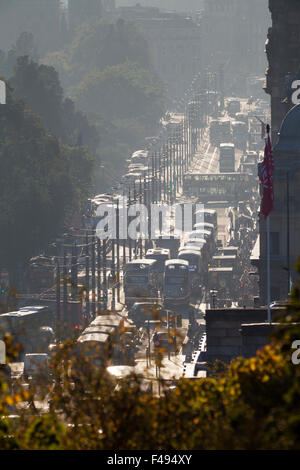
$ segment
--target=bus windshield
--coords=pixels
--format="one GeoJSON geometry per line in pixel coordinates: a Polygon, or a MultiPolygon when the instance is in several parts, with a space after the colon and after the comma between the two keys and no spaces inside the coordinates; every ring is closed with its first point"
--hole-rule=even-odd
{"type": "Polygon", "coordinates": [[[179,276],[166,276],[165,281],[166,284],[171,285],[182,285],[186,281],[187,277],[179,276]]]}
{"type": "Polygon", "coordinates": [[[146,284],[148,283],[148,279],[147,276],[140,276],[128,275],[126,278],[126,283],[131,284],[146,284]]]}

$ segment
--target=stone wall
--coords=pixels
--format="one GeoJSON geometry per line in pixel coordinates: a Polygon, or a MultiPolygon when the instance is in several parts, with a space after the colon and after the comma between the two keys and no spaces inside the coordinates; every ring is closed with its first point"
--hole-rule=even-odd
{"type": "Polygon", "coordinates": [[[253,324],[242,324],[240,330],[242,345],[242,357],[249,358],[255,356],[257,350],[268,344],[270,336],[274,329],[277,324],[274,323],[270,324],[264,323],[255,323],[253,324]]]}
{"type": "Polygon", "coordinates": [[[217,359],[228,363],[235,357],[241,356],[243,353],[243,344],[241,332],[241,328],[242,324],[247,324],[264,323],[267,318],[267,308],[245,309],[238,308],[236,309],[214,309],[206,310],[205,318],[206,320],[207,346],[207,362],[213,362],[217,359]]]}

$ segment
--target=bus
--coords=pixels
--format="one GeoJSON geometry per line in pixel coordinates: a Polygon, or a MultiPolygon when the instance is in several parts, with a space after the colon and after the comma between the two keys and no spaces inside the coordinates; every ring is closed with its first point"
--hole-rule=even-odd
{"type": "Polygon", "coordinates": [[[237,256],[238,254],[238,247],[233,246],[229,245],[231,246],[221,247],[219,247],[217,251],[217,252],[219,255],[232,256],[237,256]]]}
{"type": "Polygon", "coordinates": [[[104,366],[108,361],[115,364],[131,364],[134,359],[134,343],[133,339],[135,332],[135,327],[131,320],[116,315],[98,315],[81,334],[77,340],[76,346],[78,353],[79,351],[93,360],[94,365],[104,366]]]}
{"type": "Polygon", "coordinates": [[[241,111],[241,105],[239,100],[237,99],[229,99],[227,100],[227,104],[226,106],[228,114],[232,117],[234,117],[236,113],[242,112],[241,111]]]}
{"type": "Polygon", "coordinates": [[[203,240],[207,243],[205,245],[207,250],[211,255],[214,253],[216,246],[216,236],[215,232],[211,229],[205,229],[201,228],[203,229],[198,229],[191,232],[186,233],[184,238],[184,242],[186,245],[190,245],[199,240],[204,246],[203,240]]]}
{"type": "Polygon", "coordinates": [[[149,160],[149,152],[146,150],[138,150],[132,154],[130,161],[130,163],[134,164],[138,163],[139,164],[143,164],[144,166],[148,166],[149,160]]]}
{"type": "Polygon", "coordinates": [[[210,143],[215,146],[219,146],[222,142],[230,141],[231,139],[231,122],[228,120],[212,120],[210,123],[209,131],[210,139],[210,143]]]}
{"type": "Polygon", "coordinates": [[[204,208],[196,211],[196,217],[197,221],[199,218],[201,222],[212,224],[215,228],[216,230],[217,226],[217,211],[213,209],[208,209],[204,208]]]}
{"type": "MultiPolygon", "coordinates": [[[[216,307],[222,308],[228,304],[229,300],[235,299],[236,294],[236,290],[233,267],[210,267],[208,270],[208,286],[209,290],[216,292],[217,299],[217,303],[216,307]]],[[[231,300],[229,304],[231,305],[231,300]]]]}
{"type": "Polygon", "coordinates": [[[219,155],[219,167],[220,173],[231,173],[235,172],[235,145],[232,143],[222,143],[220,144],[219,155]]]}
{"type": "Polygon", "coordinates": [[[156,274],[155,269],[157,261],[154,259],[136,259],[126,264],[124,272],[124,284],[125,304],[129,306],[143,299],[158,299],[158,289],[156,279],[156,274]]]}
{"type": "Polygon", "coordinates": [[[247,148],[248,138],[248,125],[244,122],[239,121],[235,121],[231,123],[232,127],[232,138],[233,142],[237,148],[245,150],[247,148]]]}
{"type": "Polygon", "coordinates": [[[189,263],[190,278],[190,282],[192,291],[198,290],[201,285],[205,285],[207,281],[207,273],[210,256],[205,246],[200,250],[196,250],[193,246],[180,250],[178,255],[178,259],[185,260],[189,263]]]}
{"type": "Polygon", "coordinates": [[[171,305],[185,305],[189,304],[190,298],[189,264],[188,261],[177,259],[172,260],[165,261],[165,266],[163,284],[163,302],[165,307],[171,305]]]}
{"type": "Polygon", "coordinates": [[[211,223],[205,222],[199,222],[195,224],[194,225],[194,230],[198,232],[199,231],[207,232],[211,232],[214,241],[216,244],[217,238],[217,226],[211,223]]]}
{"type": "Polygon", "coordinates": [[[164,271],[165,265],[165,261],[170,260],[171,256],[170,255],[170,249],[162,248],[156,248],[152,249],[148,249],[145,256],[146,259],[155,259],[157,262],[154,267],[154,271],[156,274],[157,284],[158,282],[158,287],[161,291],[163,280],[164,271]]]}
{"type": "Polygon", "coordinates": [[[163,234],[156,239],[154,239],[155,248],[158,249],[162,248],[164,249],[168,249],[170,252],[170,258],[175,259],[180,245],[180,240],[179,236],[177,239],[174,235],[167,234],[163,234]]]}
{"type": "Polygon", "coordinates": [[[233,267],[234,270],[236,270],[237,264],[237,259],[236,255],[214,255],[212,259],[213,266],[218,267],[233,267]]]}

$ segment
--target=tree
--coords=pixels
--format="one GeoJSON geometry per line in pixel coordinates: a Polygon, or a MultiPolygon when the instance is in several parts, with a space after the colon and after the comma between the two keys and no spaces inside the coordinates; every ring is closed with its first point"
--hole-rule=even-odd
{"type": "Polygon", "coordinates": [[[61,145],[56,137],[46,133],[39,118],[12,97],[9,92],[6,106],[1,106],[0,150],[0,265],[9,269],[11,283],[16,283],[16,268],[45,247],[50,240],[60,232],[73,214],[79,211],[89,192],[92,178],[93,161],[84,147],[76,148],[61,145]]]}
{"type": "Polygon", "coordinates": [[[113,185],[113,181],[120,178],[125,166],[126,160],[135,149],[145,147],[145,137],[155,134],[159,120],[165,111],[166,101],[163,86],[152,67],[147,40],[134,23],[120,19],[116,22],[110,22],[102,20],[82,24],[75,35],[71,44],[62,51],[49,54],[45,59],[45,63],[55,68],[59,71],[62,83],[68,94],[80,109],[87,113],[89,121],[93,123],[97,130],[101,144],[98,148],[98,160],[99,164],[95,174],[97,191],[101,191],[113,185]]]}
{"type": "Polygon", "coordinates": [[[15,45],[6,53],[0,50],[0,74],[4,76],[8,80],[12,75],[19,56],[27,56],[34,60],[38,60],[37,48],[35,42],[33,34],[25,32],[22,32],[18,38],[15,45]]]}
{"type": "Polygon", "coordinates": [[[123,64],[106,68],[103,72],[96,70],[92,71],[80,84],[80,85],[72,90],[72,95],[78,105],[87,112],[94,116],[102,115],[109,119],[136,119],[153,129],[157,124],[164,110],[164,99],[162,91],[148,71],[140,68],[134,63],[127,62],[123,64]]]}
{"type": "Polygon", "coordinates": [[[95,152],[98,144],[98,138],[96,129],[90,125],[85,115],[75,109],[73,102],[69,99],[64,99],[64,93],[60,83],[57,71],[52,67],[37,63],[29,59],[28,56],[18,57],[14,75],[11,81],[14,90],[14,94],[18,99],[22,99],[33,112],[43,118],[44,124],[49,132],[62,140],[65,144],[76,146],[78,141],[78,136],[81,135],[82,144],[88,146],[92,152],[95,152]]]}
{"type": "Polygon", "coordinates": [[[103,13],[102,0],[86,0],[83,2],[80,0],[69,0],[69,14],[71,26],[73,30],[77,28],[80,24],[93,20],[97,19],[101,17],[103,13]]]}
{"type": "MultiPolygon", "coordinates": [[[[5,412],[7,405],[12,405],[20,401],[31,402],[37,392],[51,399],[51,411],[47,417],[33,416],[24,407],[21,424],[16,431],[8,420],[1,421],[5,427],[0,428],[0,448],[41,449],[144,450],[215,450],[257,450],[264,449],[285,450],[300,449],[300,368],[291,362],[291,340],[300,337],[300,283],[293,291],[291,303],[281,317],[281,325],[274,333],[270,344],[257,352],[256,356],[249,359],[237,358],[217,377],[195,380],[181,379],[173,391],[161,382],[161,397],[155,396],[147,390],[147,370],[143,376],[132,374],[118,382],[106,371],[110,359],[109,347],[93,352],[103,360],[96,366],[89,355],[79,352],[74,341],[70,341],[60,345],[51,359],[55,386],[50,389],[40,383],[27,391],[15,389],[14,394],[8,394],[3,377],[0,385],[5,392],[0,396],[0,414],[5,412]]],[[[119,340],[125,332],[121,330],[117,337],[111,336],[111,344],[119,340]]]]}

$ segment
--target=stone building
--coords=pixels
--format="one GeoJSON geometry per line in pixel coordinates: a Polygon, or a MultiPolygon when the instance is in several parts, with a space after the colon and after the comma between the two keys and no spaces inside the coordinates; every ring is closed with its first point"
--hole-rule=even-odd
{"type": "Polygon", "coordinates": [[[270,16],[267,7],[266,0],[205,0],[204,9],[200,23],[203,34],[203,45],[202,49],[204,62],[216,72],[219,66],[224,65],[225,81],[225,90],[228,95],[234,92],[242,96],[247,94],[247,81],[250,76],[262,76],[266,67],[266,60],[264,52],[264,45],[266,40],[266,36],[270,22],[270,16]]]}
{"type": "Polygon", "coordinates": [[[129,20],[133,20],[144,33],[148,41],[154,67],[157,71],[165,83],[169,96],[174,99],[181,98],[196,74],[201,70],[202,45],[201,36],[201,28],[191,18],[171,12],[163,12],[155,7],[144,7],[137,5],[133,7],[121,7],[116,9],[115,16],[129,20]]]}
{"type": "MultiPolygon", "coordinates": [[[[296,259],[300,254],[300,195],[299,191],[300,183],[300,105],[294,106],[291,100],[291,93],[285,82],[285,77],[290,73],[292,78],[296,77],[300,61],[300,2],[293,0],[269,0],[269,6],[272,16],[272,26],[269,30],[266,51],[269,64],[266,74],[265,91],[271,95],[271,119],[274,166],[274,205],[275,209],[270,215],[270,252],[271,274],[271,300],[287,299],[291,284],[298,280],[294,267],[296,259]]],[[[266,224],[262,215],[260,216],[259,256],[255,256],[251,263],[258,267],[260,283],[260,300],[263,305],[267,303],[266,242],[266,224]]]]}
{"type": "MultiPolygon", "coordinates": [[[[300,104],[291,109],[285,117],[281,126],[277,143],[273,148],[274,168],[274,205],[275,209],[270,215],[270,255],[271,277],[271,300],[287,299],[291,283],[297,282],[298,276],[294,269],[296,260],[300,253],[300,194],[299,190],[300,184],[300,104]]],[[[266,224],[262,215],[260,215],[260,256],[252,263],[258,267],[260,278],[260,292],[261,302],[266,305],[267,283],[266,260],[266,224]]]]}
{"type": "Polygon", "coordinates": [[[272,26],[269,30],[266,45],[266,51],[269,64],[267,68],[265,90],[271,97],[271,106],[272,120],[271,124],[272,130],[272,140],[275,145],[278,133],[284,116],[293,105],[290,100],[285,100],[287,97],[285,82],[285,78],[290,72],[292,77],[296,77],[300,62],[300,2],[296,0],[269,0],[269,7],[272,17],[272,26]]]}

